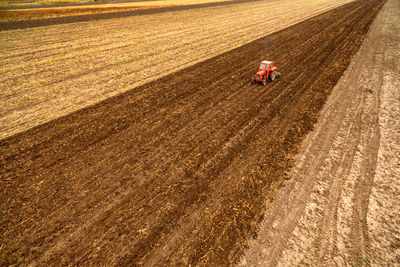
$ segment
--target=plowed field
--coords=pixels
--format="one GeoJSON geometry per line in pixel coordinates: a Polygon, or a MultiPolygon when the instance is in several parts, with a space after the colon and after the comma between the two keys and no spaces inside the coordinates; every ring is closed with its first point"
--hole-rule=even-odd
{"type": "Polygon", "coordinates": [[[0,264],[101,264],[105,265],[166,264],[203,264],[224,265],[238,261],[248,240],[256,233],[268,199],[272,199],[293,163],[293,158],[304,135],[312,129],[318,113],[332,89],[356,52],[384,1],[360,0],[351,3],[255,41],[251,43],[64,117],[0,141],[1,208],[0,227],[0,264]],[[266,58],[277,61],[282,73],[281,78],[265,87],[250,84],[249,79],[261,60],[266,58]]]}

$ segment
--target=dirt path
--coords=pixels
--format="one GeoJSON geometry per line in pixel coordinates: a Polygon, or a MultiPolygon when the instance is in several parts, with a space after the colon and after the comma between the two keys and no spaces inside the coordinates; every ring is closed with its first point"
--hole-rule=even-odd
{"type": "Polygon", "coordinates": [[[329,266],[336,265],[359,265],[392,266],[400,262],[400,186],[400,97],[400,1],[389,0],[375,20],[363,45],[346,72],[334,89],[323,109],[314,131],[309,134],[303,143],[301,152],[296,159],[296,164],[291,173],[292,178],[279,193],[275,202],[269,207],[259,237],[252,242],[241,264],[249,266],[285,266],[294,264],[319,265],[329,266]]]}
{"type": "Polygon", "coordinates": [[[349,0],[318,0],[314,1],[302,0],[265,0],[218,7],[199,8],[185,11],[127,17],[16,30],[0,31],[0,108],[0,139],[30,128],[139,86],[145,83],[235,48],[306,19],[349,2],[349,0]],[[266,20],[266,14],[272,18],[266,20]]]}

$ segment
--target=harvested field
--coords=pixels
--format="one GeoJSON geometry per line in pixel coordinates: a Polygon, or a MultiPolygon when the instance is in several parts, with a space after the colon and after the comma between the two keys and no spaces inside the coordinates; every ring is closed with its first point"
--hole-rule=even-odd
{"type": "Polygon", "coordinates": [[[327,0],[310,1],[306,0],[288,1],[268,1],[245,3],[236,5],[188,10],[184,12],[171,12],[142,16],[136,16],[24,29],[4,31],[0,32],[0,83],[3,90],[0,90],[0,139],[32,127],[133,88],[137,86],[239,46],[310,17],[348,2],[348,0],[331,1],[327,0]],[[273,19],[267,21],[266,14],[273,19]]]}
{"type": "Polygon", "coordinates": [[[266,201],[274,198],[275,192],[286,178],[302,138],[310,131],[325,100],[363,41],[365,34],[384,2],[376,0],[360,0],[348,4],[188,68],[43,125],[0,141],[1,188],[0,205],[2,212],[0,219],[1,239],[0,254],[1,264],[23,264],[54,265],[59,264],[146,265],[185,264],[224,265],[238,261],[246,243],[257,231],[264,212],[266,201]],[[281,78],[265,87],[250,84],[249,80],[261,59],[276,59],[283,74],[281,78]]]}
{"type": "Polygon", "coordinates": [[[8,22],[15,21],[28,20],[25,24],[33,23],[29,20],[34,20],[43,19],[63,17],[72,16],[92,14],[105,13],[122,12],[120,11],[135,10],[141,8],[151,8],[151,6],[139,7],[128,7],[122,6],[120,7],[116,6],[114,7],[82,7],[73,9],[71,8],[44,8],[40,9],[6,10],[0,10],[0,22],[8,22]]]}
{"type": "MultiPolygon", "coordinates": [[[[39,19],[72,16],[92,14],[116,12],[141,9],[146,9],[166,7],[183,7],[192,6],[190,7],[213,5],[219,5],[218,3],[232,1],[232,0],[168,0],[148,1],[144,0],[140,1],[121,3],[112,3],[88,5],[78,5],[54,7],[24,8],[13,9],[11,8],[3,10],[0,9],[0,22],[39,19]]],[[[234,0],[233,2],[238,2],[240,1],[234,0]]],[[[28,24],[33,22],[27,22],[28,24]]]]}

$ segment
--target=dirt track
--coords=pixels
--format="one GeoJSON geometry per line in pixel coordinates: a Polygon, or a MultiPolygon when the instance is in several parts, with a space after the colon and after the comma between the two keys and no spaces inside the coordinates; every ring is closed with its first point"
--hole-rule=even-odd
{"type": "Polygon", "coordinates": [[[326,98],[358,49],[371,23],[382,5],[382,1],[357,1],[344,6],[179,72],[26,132],[0,141],[1,188],[0,205],[2,211],[0,223],[1,230],[0,263],[29,263],[51,265],[58,263],[147,264],[225,264],[238,261],[246,241],[256,232],[263,213],[266,199],[274,197],[275,190],[280,186],[293,162],[293,158],[304,135],[313,128],[316,117],[326,98]],[[275,59],[279,64],[283,77],[265,88],[249,84],[249,78],[263,58],[275,59]]]}
{"type": "Polygon", "coordinates": [[[400,49],[400,1],[388,0],[373,24],[359,52],[354,58],[348,69],[335,87],[320,115],[319,122],[304,141],[291,175],[293,177],[279,193],[276,200],[269,208],[258,238],[252,242],[241,263],[246,266],[281,266],[294,265],[341,266],[397,266],[400,262],[400,77],[399,53],[400,49]]]}

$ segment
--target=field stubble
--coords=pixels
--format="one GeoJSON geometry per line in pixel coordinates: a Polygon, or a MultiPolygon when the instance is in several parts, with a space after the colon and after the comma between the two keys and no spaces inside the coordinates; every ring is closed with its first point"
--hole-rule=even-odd
{"type": "Polygon", "coordinates": [[[94,3],[91,5],[77,2],[73,0],[69,1],[61,1],[58,5],[65,5],[63,6],[47,6],[50,5],[56,5],[58,1],[36,1],[32,1],[21,5],[11,5],[6,9],[0,10],[0,22],[27,20],[33,20],[49,18],[94,14],[116,12],[137,10],[138,9],[146,9],[176,6],[191,6],[195,5],[229,1],[231,0],[174,0],[138,1],[119,3],[114,2],[104,3],[94,3]],[[23,6],[23,8],[14,8],[17,6],[23,6]],[[29,8],[30,6],[35,8],[29,8]]]}

